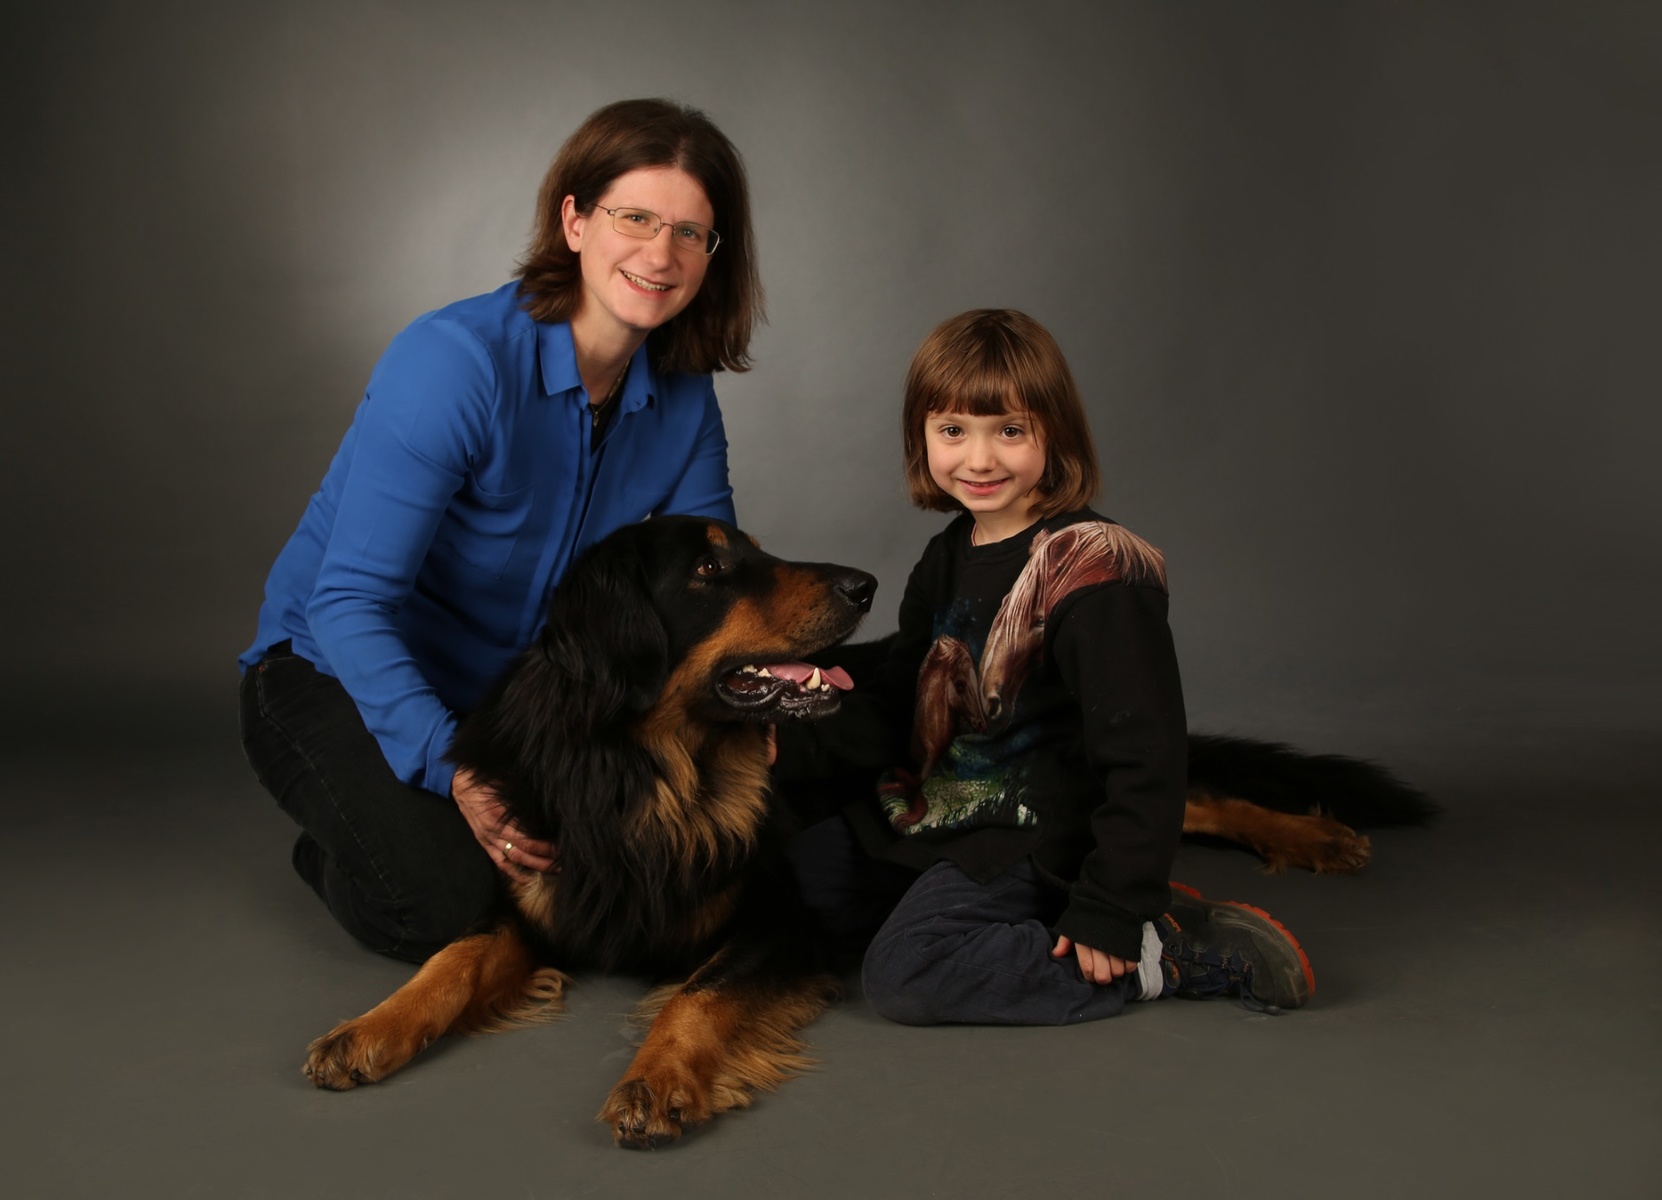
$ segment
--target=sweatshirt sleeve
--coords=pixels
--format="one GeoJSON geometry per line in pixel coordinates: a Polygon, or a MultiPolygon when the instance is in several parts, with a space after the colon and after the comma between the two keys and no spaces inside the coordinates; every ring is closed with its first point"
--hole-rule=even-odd
{"type": "Polygon", "coordinates": [[[455,325],[419,321],[396,338],[377,365],[354,425],[355,453],[306,613],[313,636],[400,780],[448,796],[454,769],[442,759],[456,730],[456,719],[424,676],[395,619],[411,591],[445,510],[463,483],[496,399],[496,369],[482,345],[455,325]]]}
{"type": "Polygon", "coordinates": [[[1178,665],[1167,619],[1168,597],[1159,587],[1112,582],[1085,590],[1067,599],[1053,619],[1050,651],[1082,714],[1084,755],[1098,790],[1089,822],[1096,847],[1085,857],[1055,932],[1117,957],[1136,959],[1140,953],[1142,923],[1163,913],[1170,900],[1168,877],[1181,834],[1186,790],[1187,729],[1178,665]]]}

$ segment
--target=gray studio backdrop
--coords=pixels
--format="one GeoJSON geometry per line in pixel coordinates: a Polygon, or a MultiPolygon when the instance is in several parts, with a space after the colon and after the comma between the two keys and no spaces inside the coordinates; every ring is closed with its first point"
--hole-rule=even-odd
{"type": "Polygon", "coordinates": [[[251,635],[263,574],[322,473],[384,343],[417,313],[503,282],[524,245],[538,180],[560,140],[595,106],[628,95],[668,95],[703,106],[742,148],[752,174],[769,313],[751,374],[719,378],[741,522],[778,553],[865,565],[884,581],[871,631],[889,629],[906,571],[940,518],[908,510],[898,478],[898,393],[910,351],[939,319],[971,306],[1016,305],[1055,331],[1086,393],[1108,481],[1099,506],[1166,550],[1192,712],[1202,723],[1262,734],[1323,734],[1354,751],[1574,721],[1643,726],[1657,715],[1656,332],[1662,252],[1658,6],[1602,3],[757,3],[331,2],[83,4],[6,17],[3,536],[6,705],[13,731],[72,721],[229,736],[235,655],[251,635]]]}

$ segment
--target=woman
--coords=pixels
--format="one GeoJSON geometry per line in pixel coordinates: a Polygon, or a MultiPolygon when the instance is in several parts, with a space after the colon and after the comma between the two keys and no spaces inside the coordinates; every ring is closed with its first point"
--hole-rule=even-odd
{"type": "Polygon", "coordinates": [[[418,318],[386,350],[327,474],[269,575],[255,642],[240,658],[244,749],[263,785],[302,827],[292,861],[341,925],[375,951],[418,962],[466,930],[492,906],[498,869],[512,876],[553,868],[553,847],[522,836],[488,790],[444,762],[457,720],[538,630],[554,585],[579,553],[614,529],[657,513],[692,513],[733,520],[723,428],[710,373],[748,368],[748,339],[762,311],[743,165],[732,145],[701,112],[661,100],[628,100],[599,109],[564,144],[540,191],[534,240],[516,282],[418,318]]]}

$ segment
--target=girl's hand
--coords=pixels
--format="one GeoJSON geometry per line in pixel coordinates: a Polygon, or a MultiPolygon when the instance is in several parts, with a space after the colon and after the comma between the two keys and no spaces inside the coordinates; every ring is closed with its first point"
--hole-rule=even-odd
{"type": "Polygon", "coordinates": [[[1081,973],[1087,981],[1100,985],[1107,984],[1137,970],[1138,963],[1107,954],[1082,944],[1077,944],[1065,936],[1059,936],[1055,946],[1050,953],[1053,958],[1063,958],[1071,951],[1076,954],[1081,973]]]}
{"type": "Polygon", "coordinates": [[[457,769],[453,780],[452,795],[474,835],[496,866],[511,878],[526,882],[539,873],[556,871],[558,850],[553,843],[530,838],[509,817],[505,808],[494,792],[465,769],[457,769]]]}

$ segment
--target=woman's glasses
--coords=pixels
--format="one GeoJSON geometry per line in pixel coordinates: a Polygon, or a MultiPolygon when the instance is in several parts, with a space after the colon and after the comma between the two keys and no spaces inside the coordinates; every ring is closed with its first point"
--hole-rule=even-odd
{"type": "MultiPolygon", "coordinates": [[[[610,216],[615,230],[627,236],[647,240],[654,238],[666,223],[656,214],[646,210],[626,207],[608,208],[596,205],[598,209],[610,216]]],[[[671,244],[678,249],[707,256],[713,254],[720,242],[720,234],[701,224],[683,221],[671,225],[671,244]]]]}

